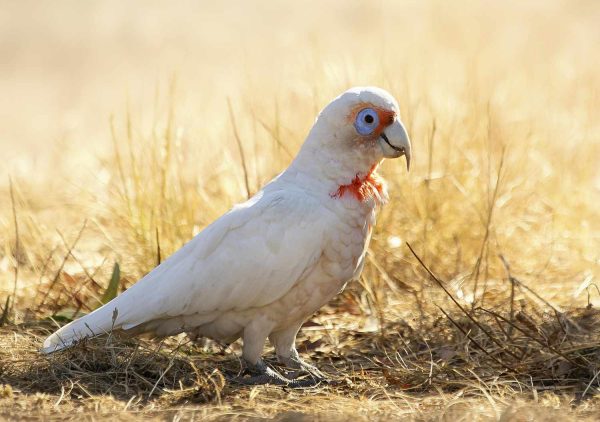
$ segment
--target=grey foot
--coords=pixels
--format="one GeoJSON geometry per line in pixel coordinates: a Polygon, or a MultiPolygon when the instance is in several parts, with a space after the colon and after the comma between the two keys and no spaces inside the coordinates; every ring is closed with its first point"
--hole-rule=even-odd
{"type": "Polygon", "coordinates": [[[296,350],[294,350],[290,357],[278,357],[279,361],[287,367],[294,370],[286,375],[287,379],[294,380],[303,375],[309,375],[309,377],[315,381],[315,385],[322,382],[328,382],[329,380],[327,376],[322,373],[319,369],[314,366],[307,363],[300,358],[296,350]]]}
{"type": "Polygon", "coordinates": [[[262,385],[266,384],[284,386],[295,388],[304,388],[316,386],[322,382],[322,379],[317,379],[311,376],[309,379],[295,380],[297,379],[287,378],[268,366],[261,358],[255,365],[246,364],[246,372],[250,374],[249,378],[245,376],[240,376],[232,378],[231,381],[244,385],[262,385]]]}
{"type": "Polygon", "coordinates": [[[288,385],[290,381],[271,368],[261,359],[254,365],[247,364],[244,372],[249,374],[249,377],[241,376],[233,378],[233,381],[245,385],[260,385],[264,384],[279,385],[288,385]]]}

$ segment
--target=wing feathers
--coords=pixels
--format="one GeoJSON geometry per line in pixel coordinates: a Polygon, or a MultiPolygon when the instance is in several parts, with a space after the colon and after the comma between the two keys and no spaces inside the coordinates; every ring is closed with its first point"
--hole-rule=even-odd
{"type": "Polygon", "coordinates": [[[214,318],[217,313],[230,310],[242,310],[265,305],[280,298],[315,265],[324,248],[324,229],[327,223],[317,201],[302,192],[265,189],[247,202],[239,205],[217,220],[159,266],[114,300],[88,315],[63,327],[44,342],[43,352],[50,352],[64,348],[85,337],[106,332],[113,328],[113,312],[118,311],[114,328],[128,330],[136,327],[165,335],[176,332],[181,328],[207,323],[206,318],[214,318]]]}

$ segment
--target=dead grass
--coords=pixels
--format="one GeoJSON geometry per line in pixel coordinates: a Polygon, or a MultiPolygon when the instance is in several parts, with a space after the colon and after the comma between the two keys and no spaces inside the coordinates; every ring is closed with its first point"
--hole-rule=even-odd
{"type": "Polygon", "coordinates": [[[598,290],[596,280],[600,273],[600,156],[598,22],[600,10],[594,1],[493,4],[430,2],[362,2],[239,3],[226,9],[211,3],[175,7],[166,3],[99,3],[89,9],[76,2],[53,5],[6,3],[10,16],[1,27],[0,90],[12,101],[0,102],[3,164],[0,168],[0,320],[0,416],[7,419],[181,419],[278,418],[282,420],[322,419],[507,420],[594,419],[600,408],[598,290]],[[301,352],[330,374],[337,374],[339,383],[308,390],[235,386],[226,377],[239,371],[238,343],[224,349],[212,342],[193,344],[181,336],[167,341],[100,339],[48,358],[37,353],[42,338],[56,326],[98,306],[105,294],[116,261],[121,266],[120,289],[127,287],[231,206],[252,193],[290,162],[320,108],[343,89],[360,84],[380,85],[395,94],[414,145],[415,157],[410,176],[393,161],[382,166],[393,198],[379,216],[363,277],[307,323],[298,341],[301,352]]]}
{"type": "MultiPolygon", "coordinates": [[[[226,348],[209,341],[192,342],[183,336],[158,342],[141,339],[122,340],[110,337],[85,341],[64,353],[42,356],[37,351],[43,338],[52,331],[55,323],[32,323],[4,328],[0,334],[0,376],[5,384],[0,401],[0,411],[12,417],[46,418],[56,415],[64,419],[67,412],[77,412],[73,418],[104,416],[158,418],[195,417],[252,419],[277,416],[278,420],[373,418],[384,419],[403,415],[415,420],[455,419],[546,420],[594,420],[598,410],[600,343],[600,311],[590,306],[560,311],[514,277],[508,281],[516,285],[508,303],[470,309],[463,307],[434,275],[430,274],[444,291],[433,295],[435,305],[426,304],[411,319],[383,320],[377,329],[374,317],[365,321],[357,307],[359,290],[353,289],[325,308],[306,324],[298,342],[299,350],[335,379],[335,383],[302,390],[266,386],[246,387],[225,380],[239,374],[238,345],[226,348]]],[[[269,361],[276,366],[271,353],[269,361]]]]}
{"type": "Polygon", "coordinates": [[[328,307],[308,323],[299,340],[299,350],[336,379],[336,383],[304,390],[284,389],[276,387],[243,387],[225,380],[239,373],[240,364],[234,353],[211,342],[193,343],[183,337],[158,342],[139,339],[124,341],[111,337],[84,342],[64,353],[42,356],[37,353],[40,342],[52,329],[53,323],[7,327],[0,334],[0,376],[5,386],[0,397],[0,414],[14,418],[47,418],[78,419],[82,417],[136,417],[170,419],[176,416],[220,418],[234,416],[243,419],[278,416],[279,420],[299,420],[303,417],[344,420],[350,416],[367,419],[405,416],[415,420],[475,418],[479,419],[526,420],[533,415],[537,419],[594,419],[598,408],[598,365],[600,349],[600,312],[592,308],[575,309],[565,313],[543,311],[531,301],[523,299],[513,319],[504,309],[477,309],[466,314],[450,308],[441,315],[431,312],[411,321],[388,321],[380,330],[352,327],[357,317],[339,312],[349,303],[328,307]]]}

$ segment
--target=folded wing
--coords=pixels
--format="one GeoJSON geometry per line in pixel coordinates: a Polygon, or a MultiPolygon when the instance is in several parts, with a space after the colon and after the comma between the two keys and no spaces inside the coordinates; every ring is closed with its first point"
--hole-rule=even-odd
{"type": "Polygon", "coordinates": [[[153,326],[152,322],[182,316],[198,316],[194,320],[201,320],[203,315],[217,315],[222,312],[263,306],[282,297],[315,266],[324,248],[328,214],[315,199],[301,191],[272,189],[260,192],[246,203],[238,205],[205,229],[168,259],[115,299],[88,315],[65,326],[46,339],[42,351],[48,353],[70,346],[82,338],[102,334],[114,329],[127,330],[153,326]]]}

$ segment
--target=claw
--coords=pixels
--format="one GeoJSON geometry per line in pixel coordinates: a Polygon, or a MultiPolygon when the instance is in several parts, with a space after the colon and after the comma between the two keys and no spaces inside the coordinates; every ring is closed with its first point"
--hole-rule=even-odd
{"type": "Polygon", "coordinates": [[[327,380],[320,371],[310,365],[304,364],[316,371],[320,376],[305,370],[310,376],[309,378],[300,380],[296,378],[302,375],[302,369],[296,377],[285,377],[270,367],[261,359],[254,365],[246,364],[245,372],[249,373],[250,377],[240,376],[232,377],[229,381],[244,385],[262,385],[266,384],[284,386],[295,388],[304,388],[316,386],[327,380]]]}
{"type": "Polygon", "coordinates": [[[239,376],[231,379],[234,382],[245,385],[261,385],[265,384],[278,385],[289,385],[289,380],[270,367],[261,359],[254,365],[247,364],[244,373],[249,373],[250,377],[239,376]]]}
{"type": "Polygon", "coordinates": [[[324,382],[328,382],[330,381],[327,376],[314,366],[307,363],[300,358],[296,350],[294,350],[290,357],[278,357],[279,361],[287,367],[295,370],[286,374],[286,377],[291,380],[295,380],[302,375],[307,374],[315,381],[315,385],[324,382]]]}

